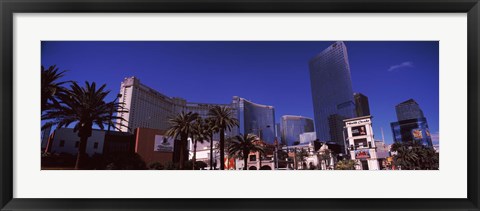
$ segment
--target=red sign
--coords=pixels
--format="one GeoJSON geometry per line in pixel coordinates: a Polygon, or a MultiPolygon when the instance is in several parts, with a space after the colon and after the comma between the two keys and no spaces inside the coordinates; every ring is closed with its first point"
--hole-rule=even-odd
{"type": "Polygon", "coordinates": [[[370,158],[370,155],[368,150],[356,150],[355,153],[355,158],[357,159],[366,158],[370,158]]]}
{"type": "Polygon", "coordinates": [[[230,158],[230,160],[227,156],[226,158],[224,158],[225,169],[228,170],[235,170],[235,160],[234,158],[230,158]]]}

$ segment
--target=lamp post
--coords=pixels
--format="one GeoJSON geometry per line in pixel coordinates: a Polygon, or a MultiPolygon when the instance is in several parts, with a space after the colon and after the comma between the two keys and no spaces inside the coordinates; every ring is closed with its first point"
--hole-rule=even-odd
{"type": "Polygon", "coordinates": [[[348,154],[347,150],[348,144],[347,146],[345,135],[346,128],[344,125],[342,133],[344,141],[344,148],[345,154],[348,154]]]}
{"type": "Polygon", "coordinates": [[[274,169],[278,169],[278,141],[276,138],[274,142],[275,147],[274,162],[274,169]]]}

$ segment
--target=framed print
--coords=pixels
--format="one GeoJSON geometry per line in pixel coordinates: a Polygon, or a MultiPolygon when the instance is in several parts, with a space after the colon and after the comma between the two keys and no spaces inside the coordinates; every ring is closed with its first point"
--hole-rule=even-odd
{"type": "Polygon", "coordinates": [[[422,209],[478,210],[478,115],[479,5],[477,0],[458,1],[448,0],[418,1],[285,1],[128,1],[2,1],[1,78],[1,210],[71,209],[76,208],[88,210],[127,209],[190,210],[233,209],[252,210],[285,209],[291,210],[422,209]]]}

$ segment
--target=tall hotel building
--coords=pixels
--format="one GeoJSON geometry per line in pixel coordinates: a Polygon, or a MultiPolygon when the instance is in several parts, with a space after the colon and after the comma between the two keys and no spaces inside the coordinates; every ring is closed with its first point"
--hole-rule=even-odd
{"type": "Polygon", "coordinates": [[[139,79],[134,77],[127,77],[121,83],[120,92],[121,96],[119,100],[128,111],[128,113],[122,113],[116,114],[127,120],[123,122],[120,122],[126,126],[120,126],[120,131],[125,132],[130,131],[131,133],[135,129],[140,127],[145,128],[149,128],[163,130],[167,130],[169,127],[168,119],[174,116],[182,111],[189,112],[199,113],[199,116],[206,117],[210,108],[216,105],[225,106],[232,106],[228,104],[218,104],[196,103],[187,102],[185,99],[174,97],[169,97],[141,83],[139,79]]]}
{"type": "Polygon", "coordinates": [[[333,44],[311,59],[309,63],[312,94],[313,101],[315,126],[317,137],[320,141],[331,141],[336,142],[340,145],[344,146],[343,133],[343,119],[347,119],[356,117],[356,113],[353,95],[350,70],[346,45],[340,41],[333,44]]]}
{"type": "Polygon", "coordinates": [[[282,142],[288,146],[292,146],[295,142],[300,143],[300,135],[304,133],[310,132],[314,132],[314,123],[313,119],[301,116],[285,115],[282,118],[281,122],[282,126],[281,136],[282,138],[282,142]]]}
{"type": "Polygon", "coordinates": [[[397,116],[397,122],[392,122],[391,125],[394,142],[407,142],[415,140],[420,142],[421,144],[432,147],[433,146],[429,129],[428,124],[423,112],[416,101],[412,99],[410,99],[399,104],[395,107],[397,116]]]}
{"type": "Polygon", "coordinates": [[[258,104],[237,96],[233,96],[232,106],[236,111],[237,115],[240,125],[238,129],[238,133],[245,134],[251,133],[261,137],[259,138],[266,142],[266,143],[273,144],[275,139],[275,120],[274,107],[272,106],[258,104]]]}

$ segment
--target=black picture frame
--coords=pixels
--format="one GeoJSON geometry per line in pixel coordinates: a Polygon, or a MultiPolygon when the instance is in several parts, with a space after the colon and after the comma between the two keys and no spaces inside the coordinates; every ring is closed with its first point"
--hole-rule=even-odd
{"type": "Polygon", "coordinates": [[[319,209],[328,210],[356,210],[389,209],[406,210],[410,209],[449,210],[479,210],[479,145],[478,109],[479,81],[479,23],[480,6],[478,0],[341,0],[219,0],[97,0],[86,1],[74,0],[0,0],[1,18],[0,29],[1,33],[0,46],[2,52],[0,59],[1,68],[0,97],[1,101],[0,114],[1,123],[0,132],[1,137],[0,146],[1,165],[0,170],[0,207],[4,210],[51,210],[55,209],[64,210],[74,208],[80,210],[116,210],[120,209],[143,210],[222,210],[226,209],[239,210],[315,210],[319,209]],[[13,198],[13,158],[12,154],[13,138],[13,104],[13,13],[119,13],[117,12],[154,13],[158,12],[167,13],[201,13],[205,12],[218,13],[244,13],[249,12],[258,13],[262,12],[271,13],[404,13],[467,13],[468,23],[468,154],[468,197],[464,199],[305,199],[40,199],[23,199],[13,198]]]}

